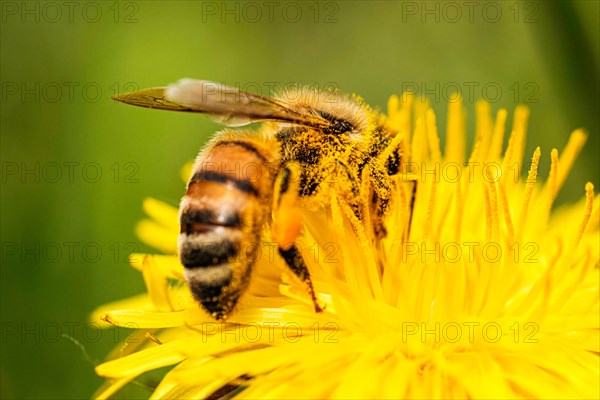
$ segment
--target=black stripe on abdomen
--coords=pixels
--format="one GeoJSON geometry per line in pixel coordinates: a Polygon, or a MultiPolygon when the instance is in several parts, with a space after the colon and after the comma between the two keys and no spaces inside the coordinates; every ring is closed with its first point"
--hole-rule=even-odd
{"type": "Polygon", "coordinates": [[[250,180],[244,179],[238,179],[221,172],[208,170],[203,170],[205,171],[200,171],[194,174],[190,181],[188,186],[190,186],[194,183],[199,182],[215,182],[232,185],[239,190],[254,196],[258,198],[258,190],[254,186],[250,180]]]}
{"type": "Polygon", "coordinates": [[[226,263],[233,258],[237,256],[239,248],[239,244],[226,239],[218,241],[208,241],[204,242],[192,238],[186,238],[182,244],[180,251],[180,259],[185,268],[198,268],[218,265],[226,263]]]}

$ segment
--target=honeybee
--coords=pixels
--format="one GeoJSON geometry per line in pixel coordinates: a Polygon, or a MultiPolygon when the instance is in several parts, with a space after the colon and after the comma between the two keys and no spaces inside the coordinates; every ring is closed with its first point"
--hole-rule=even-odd
{"type": "Polygon", "coordinates": [[[286,91],[276,98],[268,98],[209,81],[183,79],[166,87],[151,88],[115,96],[114,100],[142,107],[202,113],[227,126],[234,127],[256,122],[263,122],[259,130],[227,129],[218,132],[199,154],[179,210],[180,224],[179,255],[191,293],[203,308],[217,320],[223,320],[230,316],[240,297],[248,286],[252,269],[257,260],[257,251],[264,229],[270,228],[280,256],[290,269],[305,284],[317,313],[323,310],[317,300],[309,271],[297,245],[302,229],[302,208],[325,208],[334,189],[358,222],[369,217],[376,239],[386,237],[384,218],[389,207],[392,181],[391,177],[399,172],[402,149],[401,137],[387,128],[381,115],[362,103],[359,99],[332,92],[297,87],[286,91]]]}

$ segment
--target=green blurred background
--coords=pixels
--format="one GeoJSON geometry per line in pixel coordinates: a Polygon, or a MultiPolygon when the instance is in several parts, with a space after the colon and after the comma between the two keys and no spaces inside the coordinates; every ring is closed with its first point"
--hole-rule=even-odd
{"type": "MultiPolygon", "coordinates": [[[[532,108],[527,155],[540,143],[545,156],[541,168],[547,172],[550,147],[563,148],[572,129],[585,126],[589,133],[589,141],[558,201],[574,201],[582,197],[585,180],[600,184],[598,107],[599,9],[598,1],[572,2],[345,2],[201,2],[197,1],[71,2],[2,2],[1,50],[2,111],[1,116],[2,193],[1,202],[1,310],[2,324],[0,386],[2,398],[88,398],[101,383],[92,367],[127,334],[112,330],[101,332],[86,323],[89,312],[100,304],[142,292],[142,277],[123,261],[134,246],[150,252],[134,235],[134,225],[142,218],[141,201],[149,195],[176,205],[184,189],[179,167],[192,158],[217,126],[200,116],[138,109],[113,102],[110,95],[135,88],[164,85],[185,76],[213,80],[268,95],[270,87],[280,88],[295,83],[335,87],[362,95],[369,104],[384,108],[390,95],[415,86],[428,92],[443,132],[447,98],[456,86],[462,91],[471,127],[474,101],[483,97],[492,101],[493,110],[525,102],[532,108]],[[81,344],[80,348],[63,336],[70,336],[81,344]]],[[[135,386],[125,389],[119,397],[145,397],[149,392],[135,386]]]]}

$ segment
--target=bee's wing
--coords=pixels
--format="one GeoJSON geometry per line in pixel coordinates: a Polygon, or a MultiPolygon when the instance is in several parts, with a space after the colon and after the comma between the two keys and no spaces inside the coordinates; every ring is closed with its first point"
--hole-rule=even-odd
{"type": "Polygon", "coordinates": [[[268,98],[246,92],[214,82],[188,79],[182,79],[177,83],[161,88],[151,88],[115,96],[112,96],[114,100],[137,106],[175,111],[182,111],[203,113],[220,123],[229,126],[239,126],[248,124],[252,122],[269,120],[315,127],[326,128],[330,126],[331,122],[307,110],[295,108],[281,101],[268,98]]]}

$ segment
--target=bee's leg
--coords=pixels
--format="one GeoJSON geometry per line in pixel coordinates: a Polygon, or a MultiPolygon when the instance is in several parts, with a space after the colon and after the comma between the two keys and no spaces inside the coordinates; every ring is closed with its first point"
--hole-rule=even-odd
{"type": "Polygon", "coordinates": [[[375,236],[380,239],[386,236],[387,232],[383,222],[390,205],[393,181],[389,178],[396,175],[400,172],[403,152],[403,135],[397,134],[391,141],[385,149],[374,159],[369,164],[371,171],[370,178],[373,189],[370,205],[373,217],[373,224],[375,236]]]}
{"type": "Polygon", "coordinates": [[[336,160],[336,168],[340,169],[336,172],[339,179],[340,179],[339,184],[337,189],[353,212],[357,219],[362,221],[364,214],[360,200],[361,193],[360,192],[359,180],[351,171],[346,164],[339,160],[336,160]]]}
{"type": "Polygon", "coordinates": [[[378,155],[377,159],[377,163],[380,167],[386,171],[388,176],[393,176],[399,173],[401,165],[403,153],[403,135],[397,134],[391,141],[385,149],[378,155]]]}
{"type": "Polygon", "coordinates": [[[273,205],[274,222],[273,223],[273,238],[277,244],[279,253],[293,273],[303,282],[307,285],[316,312],[320,312],[324,310],[318,303],[310,275],[309,271],[295,242],[300,234],[302,226],[302,218],[299,203],[299,168],[297,163],[291,163],[284,166],[275,181],[273,205]]]}
{"type": "Polygon", "coordinates": [[[286,249],[279,247],[279,253],[285,261],[288,266],[296,276],[306,284],[314,306],[315,312],[321,312],[325,309],[319,305],[316,296],[308,269],[296,245],[295,244],[286,249]]]}
{"type": "Polygon", "coordinates": [[[371,215],[374,233],[376,238],[381,239],[387,235],[387,231],[384,224],[384,219],[387,214],[392,191],[392,183],[386,171],[381,166],[374,162],[369,164],[370,170],[370,174],[369,178],[371,183],[372,189],[370,200],[370,205],[371,215]]]}

